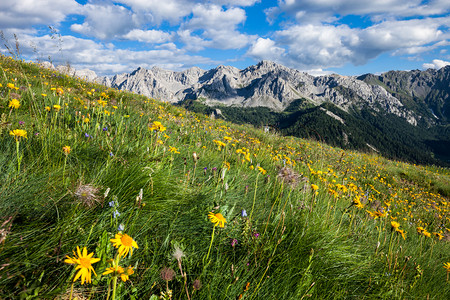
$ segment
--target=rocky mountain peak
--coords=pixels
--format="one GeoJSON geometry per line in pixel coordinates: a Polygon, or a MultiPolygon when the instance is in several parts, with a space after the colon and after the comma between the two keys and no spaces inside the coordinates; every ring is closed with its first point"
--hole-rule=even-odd
{"type": "Polygon", "coordinates": [[[264,106],[281,112],[297,99],[304,99],[316,105],[326,102],[330,102],[347,111],[352,107],[369,107],[376,110],[394,114],[407,120],[412,124],[416,124],[420,121],[435,122],[436,118],[450,117],[449,89],[450,66],[437,70],[392,71],[378,75],[368,74],[360,76],[343,76],[336,74],[315,77],[300,71],[286,67],[271,61],[263,60],[257,64],[241,70],[231,66],[222,65],[210,70],[205,70],[195,67],[179,72],[170,71],[155,67],[150,70],[139,68],[129,74],[117,75],[111,78],[103,79],[102,83],[121,89],[125,89],[170,102],[178,102],[188,99],[201,99],[207,104],[237,105],[245,107],[264,106]]]}

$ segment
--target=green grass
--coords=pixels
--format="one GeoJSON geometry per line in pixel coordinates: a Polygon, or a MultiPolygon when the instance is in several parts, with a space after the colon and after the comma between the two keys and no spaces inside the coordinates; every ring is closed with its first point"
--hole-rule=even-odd
{"type": "Polygon", "coordinates": [[[85,82],[27,63],[0,56],[0,141],[0,299],[69,299],[75,268],[63,260],[79,246],[101,260],[93,265],[97,276],[92,273],[92,284],[74,283],[73,296],[82,299],[106,299],[111,285],[111,275],[102,275],[117,252],[110,241],[117,234],[119,225],[139,244],[132,256],[121,259],[121,267],[133,266],[134,272],[127,281],[118,280],[116,299],[153,299],[170,290],[174,299],[223,299],[425,299],[447,299],[450,295],[450,284],[443,264],[450,261],[449,198],[448,189],[450,174],[448,169],[412,165],[388,160],[378,156],[338,149],[313,141],[265,133],[248,125],[236,125],[190,112],[163,102],[85,82]],[[227,222],[224,228],[215,227],[206,217],[210,211],[223,214],[227,222]],[[168,283],[161,278],[161,271],[164,267],[174,269],[176,276],[168,283]],[[390,227],[395,219],[406,232],[405,240],[390,227]],[[181,263],[183,275],[173,254],[177,247],[184,252],[181,263]],[[162,132],[153,132],[148,129],[156,120],[167,128],[162,132]],[[27,130],[27,138],[14,138],[9,133],[16,129],[27,130]],[[14,96],[22,103],[18,109],[8,108],[9,102],[14,96]],[[419,226],[430,232],[430,237],[416,232],[419,226]],[[201,282],[201,289],[192,288],[196,279],[201,282]],[[70,154],[64,154],[63,146],[71,146],[70,154]],[[213,140],[221,141],[227,145],[219,148],[213,140]],[[382,216],[375,219],[370,215],[376,212],[382,216]],[[62,108],[58,111],[52,106],[57,104],[62,108]],[[355,206],[359,200],[364,208],[355,206]],[[17,89],[8,87],[11,82],[17,89]]]}

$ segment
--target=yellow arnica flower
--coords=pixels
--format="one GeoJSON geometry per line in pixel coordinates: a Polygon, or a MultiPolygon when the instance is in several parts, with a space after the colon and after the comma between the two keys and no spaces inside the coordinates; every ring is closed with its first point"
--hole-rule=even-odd
{"type": "Polygon", "coordinates": [[[216,213],[209,212],[208,215],[208,217],[210,220],[214,225],[214,226],[218,226],[219,224],[219,227],[223,228],[225,223],[227,222],[226,220],[221,213],[216,213]]]}
{"type": "Polygon", "coordinates": [[[396,229],[400,227],[400,224],[399,223],[395,221],[391,221],[391,224],[392,228],[396,229]]]}
{"type": "Polygon", "coordinates": [[[85,123],[89,123],[90,119],[88,118],[86,118],[82,121],[85,123]]]}
{"type": "Polygon", "coordinates": [[[157,121],[153,122],[153,123],[151,127],[149,127],[150,132],[155,130],[161,132],[162,132],[166,130],[166,126],[165,128],[161,123],[162,122],[157,121]]]}
{"type": "Polygon", "coordinates": [[[311,183],[311,188],[315,191],[319,189],[318,185],[312,184],[311,183]]]}
{"type": "Polygon", "coordinates": [[[57,111],[59,111],[61,108],[61,106],[59,105],[53,105],[53,108],[57,111]]]}
{"type": "Polygon", "coordinates": [[[450,272],[450,262],[446,262],[448,263],[442,263],[445,265],[443,267],[448,271],[446,272],[450,272]]]}
{"type": "Polygon", "coordinates": [[[63,148],[63,152],[67,155],[68,153],[69,155],[71,151],[71,147],[69,146],[64,146],[63,148]]]}
{"type": "Polygon", "coordinates": [[[8,88],[13,89],[15,88],[15,85],[12,83],[8,83],[7,86],[8,88]]]}
{"type": "Polygon", "coordinates": [[[74,256],[73,258],[66,256],[67,257],[64,262],[70,264],[75,264],[78,266],[74,269],[79,270],[75,277],[73,281],[75,282],[77,279],[81,277],[81,284],[87,283],[91,283],[91,270],[96,275],[95,271],[92,266],[93,263],[100,261],[100,258],[93,258],[93,253],[87,254],[87,247],[84,247],[82,253],[78,245],[77,248],[77,253],[73,252],[74,256]]]}
{"type": "Polygon", "coordinates": [[[50,112],[51,108],[48,106],[46,106],[45,109],[46,111],[50,112]]]}
{"type": "Polygon", "coordinates": [[[12,99],[9,103],[9,107],[12,108],[17,109],[21,106],[20,102],[16,99],[12,99]]]}
{"type": "Polygon", "coordinates": [[[267,171],[261,167],[259,165],[257,168],[259,172],[263,174],[264,176],[267,172],[267,171]]]}
{"type": "Polygon", "coordinates": [[[395,228],[395,231],[399,233],[399,235],[400,233],[402,237],[404,240],[406,236],[406,232],[403,230],[401,230],[397,228],[395,228]]]}
{"type": "Polygon", "coordinates": [[[124,283],[125,282],[128,280],[129,280],[129,276],[135,273],[134,272],[134,271],[132,267],[128,267],[124,272],[120,274],[121,279],[124,283]]]}
{"type": "Polygon", "coordinates": [[[132,255],[133,251],[133,247],[137,249],[138,249],[138,245],[137,244],[129,235],[120,233],[115,234],[115,238],[110,240],[117,249],[118,247],[119,255],[122,256],[126,256],[130,251],[130,255],[132,255]]]}
{"type": "Polygon", "coordinates": [[[21,137],[27,138],[27,132],[26,130],[16,129],[17,130],[10,131],[10,135],[12,136],[17,140],[21,137]]]}
{"type": "Polygon", "coordinates": [[[105,272],[102,273],[102,275],[106,275],[112,273],[116,273],[113,275],[117,275],[120,274],[124,272],[124,269],[120,266],[115,266],[111,267],[108,267],[105,272]]]}

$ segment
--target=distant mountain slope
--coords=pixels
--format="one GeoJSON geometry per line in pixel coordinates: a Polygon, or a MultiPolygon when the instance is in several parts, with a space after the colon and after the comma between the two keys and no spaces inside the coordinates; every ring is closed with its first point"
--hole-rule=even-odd
{"type": "Polygon", "coordinates": [[[404,106],[409,109],[416,112],[427,120],[432,120],[441,123],[450,121],[450,65],[438,70],[430,69],[423,71],[416,70],[412,71],[391,71],[380,75],[366,74],[357,78],[369,84],[378,85],[384,87],[388,92],[401,101],[404,106]]]}

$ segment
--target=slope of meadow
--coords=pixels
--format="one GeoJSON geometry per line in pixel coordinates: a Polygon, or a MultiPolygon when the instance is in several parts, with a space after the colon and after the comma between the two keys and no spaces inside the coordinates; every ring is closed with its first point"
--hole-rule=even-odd
{"type": "Polygon", "coordinates": [[[85,82],[27,63],[0,56],[0,299],[163,299],[338,299],[342,298],[429,299],[450,299],[450,199],[450,170],[442,168],[418,166],[387,160],[379,156],[343,150],[312,141],[269,134],[249,126],[240,126],[192,113],[163,102],[85,82]],[[117,251],[132,250],[126,255],[117,251]]]}

